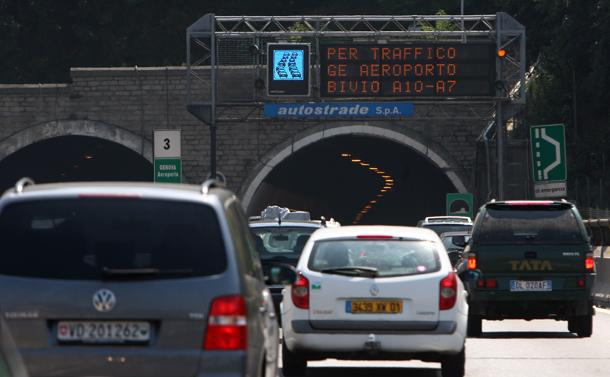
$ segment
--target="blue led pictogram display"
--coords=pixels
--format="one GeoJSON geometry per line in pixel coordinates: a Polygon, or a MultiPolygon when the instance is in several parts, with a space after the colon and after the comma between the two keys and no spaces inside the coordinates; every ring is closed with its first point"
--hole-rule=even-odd
{"type": "Polygon", "coordinates": [[[303,48],[298,50],[273,50],[273,61],[274,65],[273,70],[273,80],[285,80],[292,81],[297,80],[301,81],[304,80],[304,52],[303,48]]]}

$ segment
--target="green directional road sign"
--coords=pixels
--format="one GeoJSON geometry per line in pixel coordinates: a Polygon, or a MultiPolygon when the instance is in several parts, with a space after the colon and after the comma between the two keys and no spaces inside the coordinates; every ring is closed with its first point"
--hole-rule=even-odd
{"type": "Polygon", "coordinates": [[[550,125],[531,126],[530,130],[531,150],[533,174],[534,182],[542,182],[565,181],[567,178],[567,171],[565,139],[565,132],[563,123],[550,125]]]}
{"type": "Polygon", "coordinates": [[[161,183],[181,183],[182,170],[181,165],[181,158],[156,158],[154,162],[154,181],[161,183]]]}
{"type": "Polygon", "coordinates": [[[558,198],[567,196],[567,167],[565,139],[565,128],[563,124],[531,126],[530,131],[530,136],[532,167],[532,171],[534,183],[534,194],[536,198],[558,198]]]}
{"type": "Polygon", "coordinates": [[[446,214],[449,216],[467,216],[473,219],[473,197],[472,193],[447,193],[446,198],[446,214]]]}

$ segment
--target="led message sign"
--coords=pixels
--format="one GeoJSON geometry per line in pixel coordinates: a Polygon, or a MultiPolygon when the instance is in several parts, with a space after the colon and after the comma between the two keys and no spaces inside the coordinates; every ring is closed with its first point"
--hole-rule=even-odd
{"type": "Polygon", "coordinates": [[[308,96],[310,91],[309,66],[309,44],[297,43],[290,44],[268,43],[268,73],[267,77],[268,85],[268,96],[308,96]]]}
{"type": "Polygon", "coordinates": [[[436,97],[493,96],[495,77],[495,46],[491,44],[425,43],[415,44],[373,44],[321,45],[320,68],[321,87],[320,92],[322,97],[436,97]]]}

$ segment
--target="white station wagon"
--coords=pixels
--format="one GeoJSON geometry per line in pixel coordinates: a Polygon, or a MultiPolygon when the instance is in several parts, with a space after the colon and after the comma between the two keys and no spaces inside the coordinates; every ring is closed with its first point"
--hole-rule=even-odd
{"type": "Polygon", "coordinates": [[[299,276],[296,283],[284,290],[282,305],[283,347],[283,370],[285,376],[297,376],[305,373],[308,360],[321,360],[327,358],[359,360],[418,360],[441,363],[442,377],[460,377],[464,375],[465,363],[465,345],[468,309],[464,287],[455,273],[442,243],[436,233],[429,229],[392,226],[345,226],[315,230],[305,247],[297,265],[299,276]]]}

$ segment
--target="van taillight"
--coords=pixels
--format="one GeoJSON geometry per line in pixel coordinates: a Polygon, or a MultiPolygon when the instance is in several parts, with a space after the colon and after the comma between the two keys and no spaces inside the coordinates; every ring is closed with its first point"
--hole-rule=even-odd
{"type": "Polygon", "coordinates": [[[457,278],[455,273],[452,272],[440,281],[439,307],[440,310],[447,310],[453,308],[456,302],[457,294],[457,278]]]}
{"type": "Polygon", "coordinates": [[[586,255],[585,262],[585,270],[588,272],[594,272],[595,264],[593,256],[594,255],[590,253],[586,255]]]}
{"type": "Polygon", "coordinates": [[[468,257],[467,262],[467,266],[469,270],[473,270],[477,269],[477,262],[476,255],[474,254],[469,254],[468,257]]]}
{"type": "Polygon", "coordinates": [[[205,340],[204,345],[204,350],[245,350],[247,347],[247,329],[246,306],[244,298],[241,295],[219,296],[212,301],[209,313],[205,340]]]}
{"type": "Polygon", "coordinates": [[[299,273],[297,280],[291,287],[291,295],[293,303],[297,308],[304,309],[309,309],[309,282],[307,278],[300,274],[299,273]]]}

